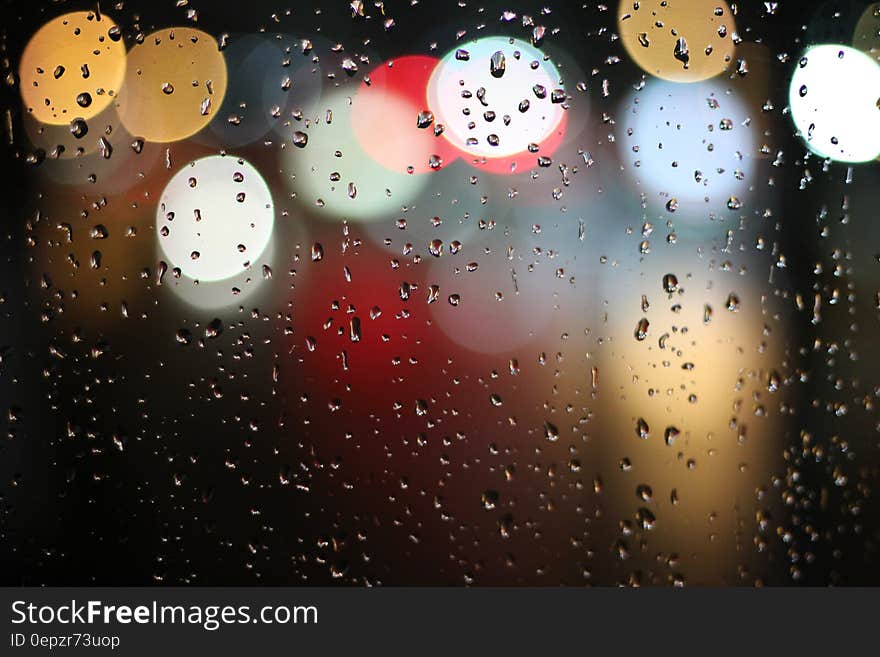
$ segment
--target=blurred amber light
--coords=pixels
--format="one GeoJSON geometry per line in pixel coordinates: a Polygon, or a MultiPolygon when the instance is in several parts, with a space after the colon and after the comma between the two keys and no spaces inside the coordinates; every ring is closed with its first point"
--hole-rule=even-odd
{"type": "Polygon", "coordinates": [[[88,119],[98,114],[111,103],[123,80],[126,68],[126,53],[119,28],[109,16],[88,11],[67,13],[49,21],[33,35],[23,53],[19,68],[21,95],[26,111],[43,123],[54,125],[64,125],[76,118],[88,119]]]}
{"type": "Polygon", "coordinates": [[[711,78],[725,70],[732,62],[736,29],[733,14],[725,0],[651,0],[643,1],[621,0],[618,11],[618,23],[621,39],[629,56],[648,74],[674,82],[694,82],[711,78]]]}
{"type": "Polygon", "coordinates": [[[207,33],[192,28],[176,27],[153,32],[130,51],[128,68],[118,102],[119,116],[129,132],[150,141],[164,143],[181,140],[198,132],[210,122],[223,101],[227,86],[227,66],[216,40],[207,33]]]}

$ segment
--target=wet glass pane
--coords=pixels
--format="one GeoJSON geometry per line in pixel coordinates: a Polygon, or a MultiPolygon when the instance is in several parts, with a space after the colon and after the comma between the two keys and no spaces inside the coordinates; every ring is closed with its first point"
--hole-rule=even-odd
{"type": "Polygon", "coordinates": [[[0,149],[4,164],[0,242],[0,571],[8,584],[703,585],[878,584],[878,480],[880,280],[880,4],[852,0],[759,2],[680,0],[532,4],[487,2],[134,2],[104,4],[5,3],[0,31],[0,149]]]}

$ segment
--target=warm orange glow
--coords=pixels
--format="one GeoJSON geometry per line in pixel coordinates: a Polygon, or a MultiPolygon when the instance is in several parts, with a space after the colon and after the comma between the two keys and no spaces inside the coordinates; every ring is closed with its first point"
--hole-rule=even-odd
{"type": "Polygon", "coordinates": [[[119,97],[118,110],[121,119],[128,131],[149,141],[170,142],[186,138],[198,132],[209,123],[222,103],[227,87],[227,70],[224,58],[215,39],[205,32],[187,27],[175,27],[154,32],[131,50],[124,85],[119,97]]]}
{"type": "Polygon", "coordinates": [[[618,22],[621,39],[630,57],[647,73],[673,82],[691,82],[703,80],[721,73],[732,62],[736,27],[733,14],[725,0],[622,0],[618,10],[618,22]]]}
{"type": "Polygon", "coordinates": [[[22,56],[19,71],[22,99],[27,112],[43,123],[63,126],[76,118],[90,119],[110,105],[124,78],[126,66],[126,56],[119,29],[109,16],[88,11],[68,13],[49,21],[31,38],[22,56]]]}

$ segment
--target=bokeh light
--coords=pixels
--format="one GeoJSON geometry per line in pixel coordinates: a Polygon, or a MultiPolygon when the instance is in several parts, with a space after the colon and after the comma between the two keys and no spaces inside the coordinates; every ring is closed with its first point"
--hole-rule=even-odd
{"type": "Polygon", "coordinates": [[[224,147],[237,147],[257,141],[281,124],[286,116],[295,109],[308,116],[317,108],[321,95],[321,76],[314,74],[311,60],[299,52],[285,53],[284,41],[270,36],[253,34],[242,34],[231,37],[229,43],[222,51],[227,65],[229,82],[226,94],[210,125],[211,131],[224,147]]]}
{"type": "Polygon", "coordinates": [[[428,84],[428,104],[436,122],[444,125],[443,136],[466,156],[467,161],[495,163],[497,172],[505,172],[514,156],[525,155],[528,162],[535,164],[538,155],[549,155],[561,140],[567,97],[556,68],[542,52],[525,41],[502,37],[486,37],[462,45],[446,54],[437,65],[428,84]]]}
{"type": "MultiPolygon", "coordinates": [[[[647,259],[623,254],[616,266],[603,269],[598,288],[606,311],[606,321],[600,330],[605,346],[594,361],[598,409],[593,430],[622,438],[600,442],[598,458],[610,498],[641,485],[653,492],[650,506],[633,495],[629,515],[648,505],[656,519],[656,548],[688,552],[706,539],[692,519],[714,513],[719,516],[712,530],[726,537],[737,532],[737,513],[723,505],[731,499],[749,501],[767,471],[779,464],[782,420],[771,411],[780,401],[783,376],[777,369],[785,349],[785,325],[766,311],[761,291],[762,272],[726,271],[700,258],[684,256],[673,250],[661,250],[647,259]],[[644,338],[637,335],[644,327],[644,338]]],[[[720,541],[713,559],[733,566],[743,558],[729,541],[720,541]]],[[[709,578],[716,563],[696,565],[693,571],[709,578]]]]}
{"type": "Polygon", "coordinates": [[[794,123],[809,149],[820,156],[843,162],[862,162],[872,160],[880,154],[880,65],[868,55],[849,46],[826,44],[809,48],[799,60],[792,76],[789,91],[789,100],[794,123]]]}
{"type": "Polygon", "coordinates": [[[749,387],[764,388],[770,372],[766,369],[779,345],[775,342],[766,318],[762,317],[761,298],[755,287],[756,274],[739,275],[691,257],[676,257],[668,250],[655,257],[638,260],[634,255],[624,255],[614,267],[605,268],[599,282],[599,292],[606,308],[606,331],[611,337],[610,349],[605,351],[599,368],[604,390],[628,411],[627,419],[635,420],[639,415],[656,420],[656,424],[671,425],[687,430],[708,432],[726,429],[730,413],[735,413],[735,399],[757,405],[761,401],[747,392],[749,387]],[[643,303],[616,304],[621,296],[628,299],[645,299],[643,303]]]}
{"type": "Polygon", "coordinates": [[[319,117],[307,127],[293,126],[282,151],[282,163],[285,173],[290,172],[288,179],[290,188],[298,201],[307,207],[317,209],[318,214],[338,221],[347,220],[375,221],[389,218],[399,212],[428,185],[430,176],[394,172],[379,165],[361,147],[353,130],[352,101],[347,88],[327,92],[319,117]]]}
{"type": "Polygon", "coordinates": [[[268,244],[257,260],[233,275],[222,280],[197,280],[183,274],[176,276],[169,271],[163,276],[161,289],[170,291],[179,302],[183,302],[186,308],[204,311],[210,311],[215,314],[237,315],[243,303],[253,303],[258,299],[262,299],[268,291],[268,284],[278,263],[278,246],[273,239],[268,244]]]}
{"type": "Polygon", "coordinates": [[[147,36],[129,52],[125,81],[118,100],[118,112],[123,123],[132,134],[154,142],[173,142],[193,135],[209,124],[224,101],[227,85],[227,71],[225,61],[217,42],[211,35],[196,29],[184,27],[175,27],[157,31],[147,36]]]}
{"type": "Polygon", "coordinates": [[[398,255],[418,254],[429,257],[431,250],[455,251],[475,237],[483,225],[499,220],[503,206],[491,202],[484,192],[484,185],[470,184],[472,169],[461,161],[457,161],[432,175],[430,184],[395,214],[390,214],[383,220],[365,224],[364,231],[377,244],[398,255]]]}
{"type": "Polygon", "coordinates": [[[122,83],[126,69],[126,53],[121,31],[110,16],[89,11],[67,13],[49,21],[32,36],[22,55],[19,69],[20,85],[23,102],[28,113],[41,122],[53,125],[65,125],[78,118],[86,120],[98,114],[112,102],[122,83]]]}
{"type": "Polygon", "coordinates": [[[353,99],[351,118],[354,132],[361,147],[377,162],[389,169],[401,173],[431,173],[457,158],[457,151],[443,138],[435,135],[433,117],[426,113],[428,105],[426,94],[429,79],[439,60],[424,56],[404,56],[381,64],[370,71],[361,85],[353,99]]]}
{"type": "Polygon", "coordinates": [[[724,81],[705,81],[688,86],[654,79],[628,98],[619,119],[625,133],[618,143],[621,158],[629,176],[647,196],[648,206],[664,208],[670,219],[683,218],[693,223],[704,220],[712,214],[738,210],[745,201],[753,177],[754,163],[752,156],[757,148],[756,138],[747,120],[751,114],[739,97],[728,89],[724,81]]]}
{"type": "Polygon", "coordinates": [[[247,161],[230,156],[209,156],[192,162],[176,173],[166,186],[159,202],[156,218],[159,245],[170,267],[177,268],[185,275],[193,279],[207,282],[228,279],[247,269],[261,255],[271,239],[274,222],[274,206],[268,186],[258,171],[247,161]]]}
{"type": "Polygon", "coordinates": [[[621,39],[629,56],[648,74],[674,82],[693,82],[708,79],[724,71],[731,63],[735,48],[736,23],[726,0],[621,0],[618,10],[618,24],[621,39]]]}

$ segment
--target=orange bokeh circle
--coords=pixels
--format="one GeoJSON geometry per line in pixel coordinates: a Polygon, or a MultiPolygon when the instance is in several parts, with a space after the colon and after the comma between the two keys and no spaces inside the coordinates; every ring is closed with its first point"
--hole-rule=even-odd
{"type": "Polygon", "coordinates": [[[42,123],[53,125],[65,125],[77,118],[90,119],[109,106],[122,83],[126,68],[126,53],[119,28],[110,16],[89,11],[82,11],[61,15],[49,21],[35,33],[24,50],[19,67],[20,86],[23,103],[28,113],[42,123]]]}
{"type": "Polygon", "coordinates": [[[217,42],[211,35],[196,29],[185,27],[175,27],[157,31],[149,35],[129,52],[125,81],[119,96],[117,109],[123,123],[128,131],[149,141],[163,143],[181,140],[198,132],[210,122],[223,101],[227,86],[227,67],[217,42]]]}

